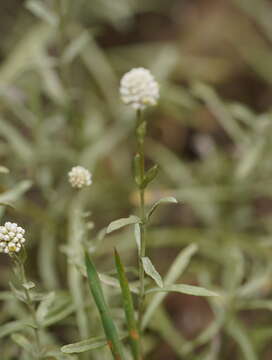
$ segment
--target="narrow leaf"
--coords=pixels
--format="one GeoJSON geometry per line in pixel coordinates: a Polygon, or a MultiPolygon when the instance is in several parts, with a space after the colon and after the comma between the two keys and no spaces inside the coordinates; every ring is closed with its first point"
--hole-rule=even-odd
{"type": "Polygon", "coordinates": [[[110,349],[115,360],[124,360],[125,358],[123,353],[123,349],[114,323],[110,313],[109,307],[106,302],[104,297],[100,280],[97,273],[96,269],[89,256],[85,253],[85,260],[90,289],[97,307],[100,314],[101,319],[105,334],[107,338],[108,345],[110,349]]]}
{"type": "Polygon", "coordinates": [[[134,157],[133,161],[133,165],[134,179],[136,184],[140,187],[142,184],[141,167],[141,157],[139,153],[137,153],[134,157]]]}
{"type": "Polygon", "coordinates": [[[135,223],[134,230],[134,234],[137,247],[138,251],[138,254],[140,254],[141,244],[141,232],[139,223],[137,223],[136,225],[135,223]]]}
{"type": "Polygon", "coordinates": [[[171,197],[166,197],[164,198],[163,198],[159,200],[155,203],[153,205],[147,215],[148,219],[149,219],[159,205],[166,203],[166,204],[169,203],[175,203],[179,202],[175,199],[177,198],[171,197]]]}
{"type": "Polygon", "coordinates": [[[59,322],[71,315],[74,311],[75,312],[75,305],[68,302],[67,304],[63,305],[63,307],[56,307],[55,311],[53,306],[52,306],[54,311],[51,312],[51,308],[49,312],[45,317],[45,318],[42,323],[43,326],[46,327],[50,326],[59,322]]]}
{"type": "Polygon", "coordinates": [[[31,142],[26,140],[21,131],[16,127],[11,124],[8,120],[1,118],[0,119],[0,132],[3,137],[7,140],[10,146],[14,152],[20,159],[26,163],[29,163],[33,161],[34,157],[34,151],[33,146],[31,142]]]}
{"type": "Polygon", "coordinates": [[[233,338],[239,346],[243,355],[245,360],[257,360],[257,356],[253,347],[251,339],[250,339],[246,330],[238,320],[233,318],[227,323],[226,328],[226,329],[230,336],[234,337],[233,338]]]}
{"type": "Polygon", "coordinates": [[[107,344],[105,337],[95,337],[88,339],[78,342],[65,345],[61,347],[61,351],[64,353],[69,354],[76,353],[80,353],[100,348],[106,346],[107,344]]]}
{"type": "Polygon", "coordinates": [[[63,55],[62,58],[63,62],[68,63],[72,62],[74,58],[80,54],[88,44],[90,37],[88,31],[84,31],[70,43],[65,50],[63,55]]]}
{"type": "Polygon", "coordinates": [[[78,359],[76,356],[68,354],[62,353],[57,346],[50,346],[50,349],[45,350],[43,353],[44,358],[48,360],[50,359],[59,360],[76,360],[78,359]]]}
{"type": "MultiPolygon", "coordinates": [[[[108,343],[105,337],[101,336],[97,336],[99,337],[92,337],[88,339],[78,342],[65,345],[61,347],[61,351],[66,354],[81,353],[101,348],[105,346],[107,346],[108,343]]],[[[120,341],[121,340],[125,339],[128,335],[123,335],[120,337],[120,341]]]]}
{"type": "Polygon", "coordinates": [[[30,290],[35,287],[35,283],[31,281],[29,281],[22,284],[22,285],[25,289],[30,290]]]}
{"type": "Polygon", "coordinates": [[[8,174],[9,173],[9,169],[4,166],[0,166],[0,173],[4,174],[8,174]]]}
{"type": "Polygon", "coordinates": [[[162,288],[163,287],[163,283],[162,279],[160,275],[155,268],[151,261],[148,257],[142,257],[142,261],[145,273],[151,277],[157,284],[159,286],[162,288]]]}
{"type": "Polygon", "coordinates": [[[3,203],[7,203],[16,201],[19,198],[30,188],[32,184],[31,182],[26,180],[19,183],[13,188],[10,190],[0,194],[0,202],[3,203]]]}
{"type": "Polygon", "coordinates": [[[170,316],[163,306],[156,310],[156,316],[151,320],[150,327],[151,331],[155,331],[161,339],[165,341],[166,343],[170,345],[177,355],[177,359],[186,359],[184,351],[184,347],[190,342],[188,340],[188,343],[174,324],[170,316]]]}
{"type": "Polygon", "coordinates": [[[235,142],[240,144],[245,138],[245,134],[242,128],[235,118],[234,118],[229,110],[214,90],[213,88],[203,83],[194,83],[192,90],[195,95],[205,102],[209,110],[213,113],[224,129],[228,134],[235,142]]]}
{"type": "Polygon", "coordinates": [[[17,321],[13,321],[3,324],[0,328],[0,338],[4,337],[13,333],[16,331],[19,331],[25,328],[26,324],[22,321],[16,320],[17,321]]]}
{"type": "Polygon", "coordinates": [[[19,301],[26,302],[26,299],[25,292],[19,289],[11,282],[9,284],[12,292],[13,292],[14,295],[19,301]]]}
{"type": "Polygon", "coordinates": [[[125,311],[126,318],[130,341],[131,349],[133,356],[134,360],[140,360],[141,356],[140,350],[139,333],[135,313],[132,296],[129,286],[128,280],[126,276],[125,270],[120,257],[117,251],[115,249],[115,262],[122,293],[123,307],[125,311]]]}
{"type": "Polygon", "coordinates": [[[6,203],[0,202],[0,206],[8,207],[14,210],[15,208],[15,207],[8,203],[6,203]]]}
{"type": "Polygon", "coordinates": [[[157,175],[159,170],[159,166],[157,164],[152,167],[146,172],[144,180],[142,186],[144,188],[151,182],[154,180],[157,175]]]}
{"type": "MultiPolygon", "coordinates": [[[[182,274],[188,265],[192,257],[198,249],[196,244],[191,244],[181,251],[174,261],[165,277],[164,282],[165,286],[171,285],[175,283],[182,274]]],[[[157,293],[152,299],[145,312],[143,320],[143,328],[147,327],[146,326],[158,307],[162,302],[167,295],[166,293],[157,293]]]]}
{"type": "Polygon", "coordinates": [[[44,21],[53,26],[56,26],[58,23],[58,19],[55,14],[50,11],[42,2],[30,0],[26,2],[26,8],[30,11],[35,15],[44,21]]]}
{"type": "Polygon", "coordinates": [[[176,285],[164,286],[166,287],[153,288],[146,291],[146,295],[154,292],[175,292],[184,294],[188,295],[199,296],[218,296],[218,294],[202,287],[184,284],[174,284],[176,285]]]}
{"type": "MultiPolygon", "coordinates": [[[[121,287],[120,286],[119,281],[114,277],[104,274],[99,273],[99,278],[101,282],[102,283],[109,286],[117,288],[121,287]]],[[[134,286],[130,286],[130,289],[133,293],[138,294],[139,290],[138,287],[134,286]]]]}
{"type": "Polygon", "coordinates": [[[107,234],[108,234],[125,226],[138,223],[140,222],[140,220],[137,216],[131,215],[127,218],[122,218],[114,221],[110,223],[107,229],[107,234]]]}
{"type": "Polygon", "coordinates": [[[51,292],[42,300],[37,309],[37,313],[36,313],[38,321],[41,323],[42,323],[49,312],[50,308],[51,307],[52,307],[53,302],[55,299],[55,293],[53,292],[51,292]]]}
{"type": "Polygon", "coordinates": [[[14,342],[18,345],[26,350],[26,351],[31,352],[33,349],[33,347],[31,343],[26,337],[22,335],[17,333],[18,334],[12,334],[11,337],[14,342]]]}

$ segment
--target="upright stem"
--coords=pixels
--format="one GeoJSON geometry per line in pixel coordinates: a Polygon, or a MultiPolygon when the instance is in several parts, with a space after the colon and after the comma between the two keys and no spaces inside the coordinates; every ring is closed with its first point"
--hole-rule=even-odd
{"type": "MultiPolygon", "coordinates": [[[[140,231],[141,241],[140,246],[139,267],[139,271],[140,291],[139,295],[138,316],[138,323],[140,334],[141,339],[142,337],[142,320],[144,311],[145,291],[145,274],[142,259],[145,255],[146,249],[146,223],[145,200],[145,190],[144,186],[139,185],[140,209],[140,216],[141,220],[140,227],[140,231]]],[[[145,176],[145,168],[144,145],[144,140],[145,132],[144,128],[145,124],[141,117],[140,109],[137,113],[137,128],[136,130],[138,153],[140,157],[140,184],[143,184],[145,176]],[[140,127],[143,127],[141,132],[140,127]]]]}
{"type": "Polygon", "coordinates": [[[67,39],[67,11],[68,10],[64,9],[63,3],[64,4],[63,0],[56,0],[56,11],[58,15],[59,19],[58,34],[59,36],[58,41],[58,45],[60,53],[59,52],[60,70],[60,76],[63,84],[67,92],[69,89],[69,70],[68,65],[64,62],[63,64],[61,60],[61,59],[64,53],[65,47],[66,49],[67,39]]]}
{"type": "Polygon", "coordinates": [[[40,333],[40,327],[39,322],[37,318],[35,306],[32,300],[30,292],[28,288],[24,286],[27,282],[25,271],[24,264],[20,257],[20,256],[15,255],[17,256],[15,258],[19,268],[19,272],[20,280],[22,285],[26,300],[26,305],[29,311],[33,321],[34,325],[34,333],[36,345],[36,359],[41,359],[43,358],[42,353],[42,349],[39,331],[40,333]]]}

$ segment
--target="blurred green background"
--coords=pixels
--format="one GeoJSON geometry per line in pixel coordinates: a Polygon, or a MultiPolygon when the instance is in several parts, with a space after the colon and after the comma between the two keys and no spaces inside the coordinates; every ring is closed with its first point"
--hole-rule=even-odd
{"type": "MultiPolygon", "coordinates": [[[[187,245],[194,243],[200,247],[179,281],[191,284],[198,284],[221,293],[222,297],[207,300],[183,295],[169,295],[158,310],[148,329],[146,343],[149,359],[228,360],[268,360],[272,358],[272,280],[272,218],[272,115],[271,111],[272,81],[272,2],[267,0],[30,0],[2,0],[0,6],[0,164],[10,169],[7,175],[2,168],[0,201],[12,204],[15,208],[1,207],[0,212],[3,221],[10,218],[27,228],[28,273],[40,291],[55,291],[57,295],[47,320],[44,336],[47,343],[57,347],[102,333],[96,311],[79,273],[81,240],[88,239],[100,273],[111,274],[113,267],[112,247],[116,244],[127,265],[135,266],[135,244],[130,230],[124,230],[115,235],[103,237],[103,229],[113,220],[136,212],[137,198],[132,178],[131,160],[135,151],[134,128],[134,114],[120,102],[118,90],[120,77],[131,68],[141,66],[148,67],[162,86],[159,106],[146,112],[148,131],[146,150],[149,164],[158,163],[161,172],[147,193],[148,205],[163,196],[176,196],[180,205],[162,207],[155,215],[148,236],[148,253],[161,274],[166,274],[177,254],[187,245]],[[78,193],[67,183],[67,172],[77,163],[86,167],[93,173],[93,186],[78,193]],[[89,321],[82,312],[86,307],[89,312],[89,321]]],[[[9,290],[11,263],[5,255],[1,255],[0,332],[1,360],[28,359],[10,338],[11,334],[22,328],[21,320],[26,316],[25,310],[9,290]]],[[[47,359],[111,359],[106,349],[81,355],[52,357],[47,359]]],[[[117,321],[121,316],[117,290],[105,287],[117,321]]]]}

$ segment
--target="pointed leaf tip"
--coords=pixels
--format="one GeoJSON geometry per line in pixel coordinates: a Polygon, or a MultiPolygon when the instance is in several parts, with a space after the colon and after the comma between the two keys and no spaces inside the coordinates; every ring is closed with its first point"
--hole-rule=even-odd
{"type": "Polygon", "coordinates": [[[125,218],[121,218],[110,223],[106,231],[107,235],[108,234],[125,226],[138,223],[140,222],[140,218],[134,215],[130,215],[129,217],[125,218]]]}
{"type": "Polygon", "coordinates": [[[155,292],[175,292],[184,294],[188,295],[199,296],[207,297],[214,296],[219,296],[218,294],[202,287],[184,284],[176,284],[157,288],[153,288],[146,291],[146,295],[147,294],[155,292]]]}
{"type": "Polygon", "coordinates": [[[161,277],[157,270],[155,268],[151,261],[148,257],[142,257],[142,261],[145,273],[151,277],[157,284],[161,289],[163,286],[163,282],[161,277]]]}
{"type": "Polygon", "coordinates": [[[162,204],[173,203],[178,203],[177,199],[174,197],[170,196],[170,197],[161,198],[161,199],[154,203],[150,210],[149,211],[147,215],[148,218],[148,220],[157,208],[159,206],[162,204]]]}

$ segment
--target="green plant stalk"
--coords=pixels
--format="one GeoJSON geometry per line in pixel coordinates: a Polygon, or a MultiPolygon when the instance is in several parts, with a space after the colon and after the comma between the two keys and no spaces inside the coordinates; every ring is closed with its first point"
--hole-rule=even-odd
{"type": "MultiPolygon", "coordinates": [[[[41,359],[43,358],[42,353],[42,347],[40,337],[40,326],[39,322],[37,318],[35,306],[31,298],[31,295],[29,289],[24,286],[22,286],[25,296],[26,305],[29,311],[33,321],[35,327],[33,328],[35,337],[36,347],[36,359],[41,359]]],[[[19,272],[20,279],[19,279],[22,285],[26,284],[27,282],[25,271],[24,264],[21,258],[16,254],[14,255],[15,263],[17,264],[19,272]]]]}
{"type": "MultiPolygon", "coordinates": [[[[141,338],[142,338],[142,321],[144,312],[145,290],[145,274],[142,259],[145,255],[146,251],[146,222],[145,199],[145,187],[141,185],[144,183],[145,177],[145,164],[144,147],[144,143],[145,131],[140,131],[141,128],[144,129],[145,123],[141,116],[141,112],[139,109],[137,112],[137,127],[136,131],[137,143],[137,148],[140,159],[139,164],[140,162],[140,184],[138,184],[139,193],[140,201],[140,216],[141,220],[140,227],[140,234],[141,238],[140,245],[140,252],[138,261],[139,265],[139,273],[140,289],[139,293],[138,316],[138,326],[140,333],[140,343],[142,343],[141,338]]],[[[141,353],[142,351],[142,344],[141,345],[141,353]]]]}
{"type": "Polygon", "coordinates": [[[131,349],[134,360],[141,360],[140,343],[140,339],[139,335],[138,326],[135,315],[135,311],[133,303],[132,295],[129,287],[129,283],[126,275],[125,270],[120,257],[116,249],[115,250],[115,262],[119,281],[122,293],[123,306],[125,311],[126,319],[129,332],[129,336],[131,349]]]}
{"type": "Polygon", "coordinates": [[[97,273],[96,269],[89,256],[85,252],[85,260],[90,289],[99,312],[102,323],[107,340],[108,345],[110,349],[115,360],[125,360],[123,349],[118,333],[112,318],[110,314],[109,307],[105,300],[100,280],[97,273]]]}
{"type": "MultiPolygon", "coordinates": [[[[67,270],[68,276],[68,283],[69,287],[76,310],[76,318],[79,331],[81,338],[88,338],[89,334],[88,317],[85,311],[84,300],[84,286],[83,279],[75,264],[68,261],[68,266],[67,270]]],[[[83,226],[82,221],[79,214],[82,212],[82,208],[81,204],[80,197],[75,197],[71,204],[71,208],[69,214],[69,231],[68,242],[69,246],[72,250],[75,257],[79,257],[83,256],[82,249],[80,245],[82,240],[81,235],[78,235],[79,233],[78,229],[83,226]]]]}

